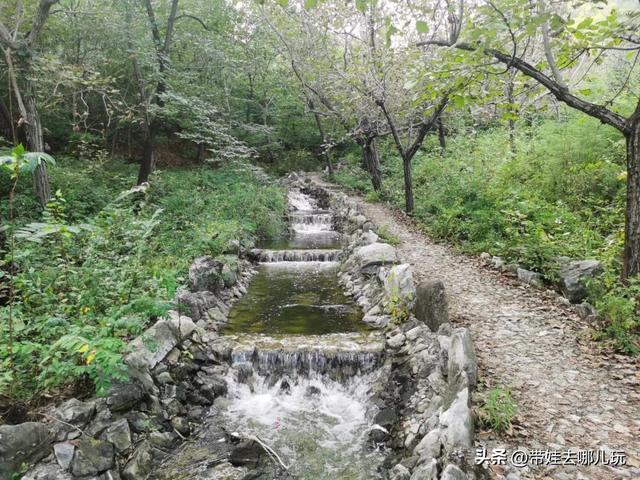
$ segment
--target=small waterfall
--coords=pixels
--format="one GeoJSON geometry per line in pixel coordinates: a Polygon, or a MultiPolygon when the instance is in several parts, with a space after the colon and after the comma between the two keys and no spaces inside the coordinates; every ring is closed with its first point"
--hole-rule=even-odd
{"type": "Polygon", "coordinates": [[[317,202],[313,198],[309,196],[304,194],[298,190],[293,189],[288,192],[288,200],[290,207],[294,210],[306,211],[310,211],[317,210],[317,202]]]}
{"type": "Polygon", "coordinates": [[[277,250],[253,249],[250,254],[256,261],[264,263],[283,262],[334,262],[339,261],[342,251],[337,249],[331,250],[322,250],[318,249],[308,250],[277,250]]]}

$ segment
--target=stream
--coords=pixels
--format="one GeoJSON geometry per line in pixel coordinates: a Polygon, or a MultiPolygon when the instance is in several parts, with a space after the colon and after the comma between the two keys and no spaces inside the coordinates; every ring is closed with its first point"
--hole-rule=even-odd
{"type": "MultiPolygon", "coordinates": [[[[380,478],[377,471],[383,460],[383,452],[374,450],[367,441],[377,409],[371,404],[372,388],[379,377],[384,342],[382,336],[362,321],[362,311],[343,291],[337,280],[343,243],[342,234],[335,231],[333,213],[319,207],[315,199],[297,190],[289,191],[289,234],[285,237],[262,244],[251,253],[258,264],[258,273],[253,277],[245,295],[231,309],[228,320],[217,341],[224,342],[232,352],[229,358],[230,367],[226,375],[227,395],[216,400],[197,440],[188,442],[182,452],[190,451],[191,460],[183,458],[178,464],[201,462],[214,455],[213,443],[223,441],[223,432],[231,432],[245,438],[257,437],[274,450],[288,468],[284,478],[318,480],[329,479],[360,480],[380,478]]],[[[189,478],[268,478],[253,475],[251,467],[233,468],[227,464],[224,470],[190,472],[189,478]]]]}

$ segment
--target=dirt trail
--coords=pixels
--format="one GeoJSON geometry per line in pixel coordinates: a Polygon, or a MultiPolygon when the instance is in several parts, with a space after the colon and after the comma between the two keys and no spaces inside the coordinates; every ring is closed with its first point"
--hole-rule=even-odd
{"type": "MultiPolygon", "coordinates": [[[[623,356],[597,352],[595,344],[586,338],[588,327],[555,293],[535,290],[482,266],[478,260],[455,252],[449,247],[435,243],[418,229],[403,214],[385,206],[367,203],[354,196],[364,214],[378,226],[384,226],[400,240],[398,251],[402,261],[411,264],[415,277],[439,279],[445,283],[453,324],[468,326],[472,331],[479,363],[481,381],[491,386],[501,385],[510,387],[518,405],[518,413],[512,434],[499,438],[480,432],[478,444],[487,446],[489,456],[494,448],[502,447],[511,452],[518,448],[565,451],[570,448],[579,450],[602,449],[624,451],[628,458],[624,467],[569,465],[543,465],[518,469],[523,478],[568,480],[583,479],[640,479],[640,369],[637,361],[623,356]]],[[[503,467],[495,466],[493,470],[498,478],[502,477],[503,467]]]]}

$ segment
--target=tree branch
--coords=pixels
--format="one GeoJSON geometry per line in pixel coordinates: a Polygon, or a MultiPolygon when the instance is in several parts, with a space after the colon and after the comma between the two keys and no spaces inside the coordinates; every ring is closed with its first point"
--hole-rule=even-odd
{"type": "Polygon", "coordinates": [[[199,23],[206,31],[210,30],[204,22],[199,18],[193,15],[189,14],[182,14],[178,16],[175,19],[176,22],[181,19],[184,18],[189,18],[199,23]]]}
{"type": "Polygon", "coordinates": [[[50,10],[52,6],[56,4],[60,0],[40,0],[32,25],[31,29],[27,38],[28,44],[32,46],[37,42],[41,31],[49,15],[50,10]]]}

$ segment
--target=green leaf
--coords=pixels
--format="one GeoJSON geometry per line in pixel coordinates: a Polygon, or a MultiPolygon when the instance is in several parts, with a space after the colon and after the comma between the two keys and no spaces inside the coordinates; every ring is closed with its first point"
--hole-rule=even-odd
{"type": "Polygon", "coordinates": [[[317,5],[317,0],[305,0],[304,3],[304,8],[308,10],[312,9],[313,8],[317,5]]]}
{"type": "Polygon", "coordinates": [[[424,21],[418,20],[416,22],[416,28],[419,33],[424,34],[428,33],[429,29],[429,28],[428,24],[424,21]]]}
{"type": "Polygon", "coordinates": [[[356,7],[359,11],[364,12],[366,9],[366,0],[356,0],[355,5],[356,3],[356,7]]]}
{"type": "Polygon", "coordinates": [[[289,6],[288,5],[288,0],[277,0],[277,2],[280,6],[285,7],[289,6]]]}

